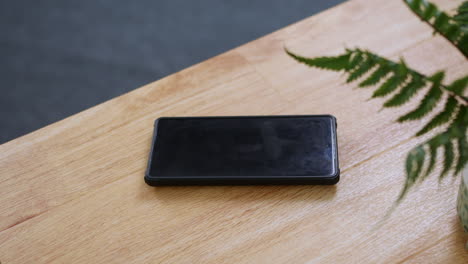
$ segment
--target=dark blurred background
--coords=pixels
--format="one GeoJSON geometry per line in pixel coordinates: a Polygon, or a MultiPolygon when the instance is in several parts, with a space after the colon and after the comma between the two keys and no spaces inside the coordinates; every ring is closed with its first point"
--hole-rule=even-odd
{"type": "Polygon", "coordinates": [[[145,0],[133,1],[99,0],[75,1],[53,0],[46,1],[0,0],[0,74],[1,79],[0,110],[1,125],[0,144],[35,130],[107,100],[257,38],[335,5],[344,0],[315,1],[297,0],[272,0],[268,1],[252,0],[222,1],[211,0],[195,1],[165,0],[155,1],[145,0]]]}

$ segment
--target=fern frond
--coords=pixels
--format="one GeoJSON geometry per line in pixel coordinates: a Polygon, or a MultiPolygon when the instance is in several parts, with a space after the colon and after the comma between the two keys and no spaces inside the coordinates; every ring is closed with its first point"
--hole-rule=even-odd
{"type": "MultiPolygon", "coordinates": [[[[401,87],[400,92],[391,99],[384,105],[387,107],[398,106],[408,101],[420,89],[427,83],[432,83],[432,87],[440,87],[441,91],[448,91],[454,94],[457,99],[467,104],[468,99],[462,95],[464,90],[467,86],[468,76],[460,79],[452,83],[450,90],[445,86],[438,83],[443,76],[438,76],[442,73],[438,73],[428,77],[414,70],[408,68],[403,60],[399,62],[394,62],[370,52],[357,49],[347,49],[345,54],[332,57],[326,57],[308,58],[297,55],[287,50],[286,53],[296,60],[309,66],[336,71],[343,71],[349,74],[346,82],[349,82],[357,80],[370,70],[374,69],[373,73],[359,84],[362,88],[383,81],[379,88],[374,91],[372,98],[386,96],[401,87]]],[[[425,107],[427,109],[432,109],[432,103],[428,103],[425,107]]],[[[432,94],[438,94],[435,88],[432,94]]],[[[420,112],[426,114],[425,110],[420,112]]]]}
{"type": "MultiPolygon", "coordinates": [[[[448,86],[442,84],[444,73],[440,71],[429,77],[407,67],[403,60],[397,63],[369,52],[358,49],[347,49],[345,54],[334,57],[306,58],[299,56],[287,51],[290,56],[297,60],[310,66],[337,71],[343,71],[349,74],[347,81],[359,80],[366,72],[375,69],[368,77],[359,83],[362,88],[383,82],[374,92],[372,98],[386,96],[399,89],[397,93],[389,100],[385,102],[384,107],[390,107],[399,106],[410,100],[426,84],[430,84],[429,90],[417,108],[399,118],[398,121],[417,120],[430,113],[441,99],[443,94],[448,96],[443,110],[433,117],[416,135],[416,137],[426,133],[435,128],[451,121],[445,132],[439,134],[413,149],[407,156],[406,165],[407,179],[397,202],[401,201],[412,186],[419,180],[425,179],[434,169],[436,162],[438,149],[443,148],[443,167],[440,180],[454,168],[454,173],[458,173],[466,164],[468,160],[468,143],[466,139],[466,133],[468,121],[467,105],[468,101],[463,95],[464,91],[468,85],[468,76],[458,79],[448,86]],[[423,170],[427,154],[429,156],[427,169],[423,170]],[[454,150],[454,142],[458,143],[456,154],[454,150]]],[[[424,16],[432,16],[433,11],[429,10],[424,16]]]]}
{"type": "MultiPolygon", "coordinates": [[[[468,99],[464,94],[468,84],[468,76],[458,79],[447,86],[443,84],[444,73],[440,72],[428,77],[406,66],[405,61],[394,62],[370,52],[358,49],[347,49],[345,54],[333,57],[306,58],[294,54],[286,50],[289,55],[301,63],[314,67],[336,71],[343,71],[348,74],[347,82],[357,81],[370,71],[369,76],[358,83],[359,87],[367,87],[381,83],[373,93],[372,98],[387,96],[398,90],[392,97],[384,103],[384,107],[397,107],[407,102],[421,89],[428,83],[430,88],[421,102],[415,109],[400,117],[398,121],[418,120],[430,113],[441,99],[443,95],[447,96],[444,108],[417,132],[416,136],[420,136],[438,127],[450,122],[445,131],[436,135],[413,149],[408,155],[406,161],[406,182],[397,202],[401,201],[405,196],[407,192],[417,181],[426,178],[434,169],[439,149],[443,148],[443,167],[439,178],[441,179],[453,169],[454,174],[459,173],[468,161],[468,143],[467,138],[468,114],[468,99]],[[427,168],[423,170],[426,160],[426,155],[429,155],[427,168]]],[[[423,0],[403,0],[414,13],[450,42],[468,59],[468,1],[460,6],[456,15],[452,17],[441,11],[433,4],[423,0]]]]}
{"type": "Polygon", "coordinates": [[[414,74],[411,80],[408,84],[401,88],[400,92],[395,95],[389,100],[384,103],[384,107],[392,107],[399,106],[405,103],[411,99],[411,97],[415,95],[417,91],[425,85],[425,81],[421,78],[421,76],[414,74]]]}
{"type": "Polygon", "coordinates": [[[416,109],[399,118],[397,122],[402,122],[410,120],[416,120],[421,118],[430,112],[435,106],[439,101],[442,95],[442,91],[440,88],[441,83],[444,76],[444,72],[439,72],[428,78],[433,82],[431,87],[429,91],[416,109]]]}
{"type": "Polygon", "coordinates": [[[416,136],[420,136],[428,132],[434,128],[450,121],[450,120],[458,106],[457,101],[454,96],[450,96],[447,100],[447,101],[443,110],[427,123],[421,130],[417,132],[416,136]]]}
{"type": "Polygon", "coordinates": [[[462,78],[456,80],[451,84],[447,86],[447,89],[460,96],[464,96],[464,92],[465,90],[468,86],[468,76],[466,76],[462,78]]]}
{"type": "Polygon", "coordinates": [[[462,21],[466,21],[466,5],[460,6],[459,11],[456,16],[452,17],[437,8],[434,4],[430,3],[425,0],[403,0],[407,5],[420,19],[428,24],[438,33],[448,40],[468,59],[468,42],[466,26],[462,21]]]}
{"type": "Polygon", "coordinates": [[[324,69],[336,71],[346,70],[348,66],[350,57],[351,55],[350,53],[346,53],[342,55],[335,57],[326,57],[308,58],[297,55],[293,53],[286,49],[285,48],[286,53],[298,61],[307,65],[310,66],[319,68],[324,69]]]}

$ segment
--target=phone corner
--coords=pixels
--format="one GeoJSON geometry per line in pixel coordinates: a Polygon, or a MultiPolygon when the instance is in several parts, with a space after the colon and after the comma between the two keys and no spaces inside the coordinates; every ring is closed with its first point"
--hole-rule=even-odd
{"type": "Polygon", "coordinates": [[[335,173],[328,175],[327,180],[328,184],[333,185],[337,184],[339,182],[340,178],[340,169],[337,169],[337,171],[335,173]]]}
{"type": "Polygon", "coordinates": [[[156,128],[157,127],[159,122],[164,119],[166,118],[164,117],[159,117],[155,119],[154,122],[154,127],[156,128]]]}
{"type": "Polygon", "coordinates": [[[144,177],[144,180],[147,185],[152,186],[159,186],[159,181],[154,177],[153,177],[147,173],[146,173],[144,177]]]}
{"type": "Polygon", "coordinates": [[[330,114],[326,114],[322,116],[326,117],[330,119],[336,124],[337,120],[337,119],[334,115],[330,114]]]}

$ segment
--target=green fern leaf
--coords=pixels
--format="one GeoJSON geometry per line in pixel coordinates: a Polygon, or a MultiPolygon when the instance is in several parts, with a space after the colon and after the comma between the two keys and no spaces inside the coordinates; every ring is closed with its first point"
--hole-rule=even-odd
{"type": "Polygon", "coordinates": [[[445,144],[451,139],[449,131],[445,131],[441,133],[440,133],[433,137],[428,141],[428,144],[434,147],[439,147],[445,144]]]}
{"type": "Polygon", "coordinates": [[[458,47],[459,47],[463,50],[461,51],[468,54],[468,26],[466,26],[466,33],[462,36],[461,37],[458,41],[458,47]]]}
{"type": "Polygon", "coordinates": [[[412,187],[420,175],[424,162],[425,156],[425,152],[422,146],[418,146],[409,153],[406,160],[406,172],[407,176],[406,180],[405,185],[397,201],[401,201],[404,197],[409,189],[410,188],[412,187]]]}
{"type": "Polygon", "coordinates": [[[397,75],[393,75],[393,76],[389,78],[373,93],[372,98],[383,97],[397,89],[405,80],[405,78],[401,78],[401,77],[397,75]]]}
{"type": "Polygon", "coordinates": [[[400,92],[395,95],[389,100],[384,103],[384,107],[392,107],[399,106],[407,102],[411,97],[415,95],[418,90],[423,87],[424,87],[425,83],[424,81],[419,75],[413,74],[412,79],[408,84],[401,88],[400,92]]]}
{"type": "Polygon", "coordinates": [[[458,174],[464,167],[468,159],[468,144],[466,140],[467,136],[468,115],[468,111],[466,106],[460,106],[460,110],[458,112],[456,117],[452,123],[449,128],[450,133],[453,137],[457,138],[458,154],[458,159],[455,165],[455,171],[454,176],[458,174]]]}
{"type": "Polygon", "coordinates": [[[436,29],[441,29],[445,27],[447,27],[448,23],[450,19],[448,15],[444,13],[439,13],[436,17],[436,18],[433,25],[436,29]]]}
{"type": "Polygon", "coordinates": [[[421,12],[421,2],[423,1],[419,0],[405,0],[405,1],[413,11],[415,11],[419,13],[421,12]]]}
{"type": "Polygon", "coordinates": [[[425,153],[424,149],[420,146],[416,148],[415,155],[415,163],[410,173],[411,174],[411,178],[413,178],[412,182],[415,182],[416,178],[419,177],[420,174],[422,169],[425,157],[425,153]]]}
{"type": "Polygon", "coordinates": [[[441,82],[444,77],[444,72],[438,72],[429,78],[433,83],[429,91],[416,109],[399,118],[397,122],[402,122],[410,120],[415,120],[419,119],[430,112],[435,106],[440,99],[442,95],[442,91],[440,88],[441,82]]]}
{"type": "Polygon", "coordinates": [[[343,55],[334,57],[326,57],[308,58],[297,55],[291,52],[286,49],[287,54],[299,62],[303,63],[309,66],[324,69],[336,71],[346,70],[348,67],[349,61],[351,54],[347,53],[343,55]]]}
{"type": "Polygon", "coordinates": [[[465,105],[466,106],[461,106],[460,109],[457,114],[456,117],[453,122],[453,125],[461,126],[466,127],[468,123],[468,115],[467,106],[465,105]]]}
{"type": "Polygon", "coordinates": [[[449,132],[451,137],[459,138],[465,136],[466,136],[466,130],[468,122],[468,114],[467,107],[462,105],[460,105],[459,110],[456,116],[453,121],[449,126],[448,132],[449,132]]]}
{"type": "Polygon", "coordinates": [[[446,88],[449,90],[453,92],[458,95],[463,96],[464,92],[468,85],[468,76],[465,76],[465,77],[458,79],[453,82],[446,88]]]}
{"type": "Polygon", "coordinates": [[[464,2],[460,4],[460,5],[457,9],[457,13],[455,17],[464,13],[468,13],[468,1],[464,1],[464,2]]]}
{"type": "Polygon", "coordinates": [[[444,145],[444,158],[443,169],[441,173],[439,178],[441,179],[445,177],[450,170],[452,166],[454,160],[453,143],[450,141],[449,141],[444,145]]]}
{"type": "Polygon", "coordinates": [[[465,166],[468,160],[468,143],[465,135],[462,137],[458,138],[457,142],[458,148],[458,160],[456,164],[455,171],[455,175],[457,175],[465,166]]]}
{"type": "Polygon", "coordinates": [[[447,101],[443,110],[430,121],[418,132],[417,132],[416,136],[420,136],[426,133],[434,128],[447,122],[450,121],[451,118],[457,107],[458,106],[457,101],[453,96],[450,96],[447,100],[447,101]]]}
{"type": "Polygon", "coordinates": [[[438,146],[435,144],[429,144],[429,149],[430,157],[429,164],[425,173],[424,178],[426,178],[433,170],[435,166],[437,157],[437,150],[438,146]]]}
{"type": "Polygon", "coordinates": [[[457,117],[455,121],[458,125],[465,128],[465,130],[468,123],[468,112],[467,107],[466,105],[461,107],[457,117]]]}
{"type": "Polygon", "coordinates": [[[435,16],[437,13],[437,8],[434,4],[430,3],[427,3],[427,5],[423,13],[422,12],[422,17],[424,20],[428,20],[435,16]]]}
{"type": "Polygon", "coordinates": [[[447,25],[444,29],[444,34],[446,38],[452,42],[456,42],[459,37],[460,39],[462,33],[459,26],[454,24],[449,24],[451,25],[447,25]]]}
{"type": "Polygon", "coordinates": [[[457,13],[456,17],[457,16],[464,13],[468,13],[468,1],[464,1],[457,9],[457,13]]]}
{"type": "Polygon", "coordinates": [[[363,53],[358,50],[356,52],[352,52],[352,54],[348,67],[347,71],[352,71],[357,66],[364,60],[364,56],[363,53]]]}
{"type": "Polygon", "coordinates": [[[453,17],[454,20],[461,24],[468,24],[468,12],[467,12],[463,14],[459,14],[453,17]]]}
{"type": "Polygon", "coordinates": [[[368,54],[366,54],[366,55],[361,63],[358,65],[356,67],[350,74],[347,80],[345,81],[348,83],[353,81],[357,79],[363,75],[376,65],[377,61],[371,56],[368,54]]]}
{"type": "Polygon", "coordinates": [[[463,28],[466,32],[468,29],[468,1],[464,1],[457,9],[457,12],[453,18],[454,21],[462,26],[462,30],[463,28]]]}
{"type": "Polygon", "coordinates": [[[389,73],[390,73],[390,69],[387,64],[383,62],[383,63],[378,65],[376,70],[365,80],[359,84],[359,87],[365,87],[377,84],[377,83],[389,73]]]}
{"type": "Polygon", "coordinates": [[[423,178],[426,178],[433,170],[435,166],[437,155],[437,149],[441,146],[445,145],[446,144],[450,141],[450,136],[448,131],[439,134],[433,137],[425,143],[428,145],[430,154],[430,158],[428,167],[423,178]]]}
{"type": "Polygon", "coordinates": [[[402,60],[401,63],[397,65],[396,69],[396,73],[391,77],[386,80],[377,90],[373,93],[372,98],[381,97],[386,96],[386,95],[391,93],[394,91],[401,85],[406,81],[408,74],[408,69],[405,64],[402,60]]]}

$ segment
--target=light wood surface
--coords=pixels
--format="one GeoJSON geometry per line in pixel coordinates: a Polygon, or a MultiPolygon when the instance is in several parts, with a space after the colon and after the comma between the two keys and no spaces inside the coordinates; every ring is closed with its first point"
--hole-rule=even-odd
{"type": "MultiPolygon", "coordinates": [[[[467,73],[468,63],[446,40],[438,36],[433,37],[431,29],[420,21],[399,1],[374,1],[352,0],[206,61],[0,146],[0,260],[1,264],[20,263],[349,263],[468,263],[468,255],[464,248],[464,236],[456,216],[455,202],[459,179],[449,179],[439,184],[434,176],[416,188],[385,222],[379,223],[398,195],[404,180],[403,164],[407,151],[422,140],[411,137],[422,125],[418,122],[399,124],[393,122],[398,115],[414,107],[416,102],[409,103],[402,108],[380,111],[382,100],[367,101],[373,89],[354,89],[354,85],[345,85],[343,76],[336,73],[307,68],[286,56],[283,47],[304,55],[334,55],[343,51],[344,47],[362,47],[393,59],[404,56],[410,66],[428,74],[440,69],[448,69],[448,81],[467,73]],[[143,180],[150,144],[154,120],[161,116],[261,115],[268,114],[332,114],[337,116],[341,180],[336,186],[276,186],[148,187],[143,180]]],[[[437,0],[439,7],[449,10],[458,5],[459,1],[437,0]]]]}

